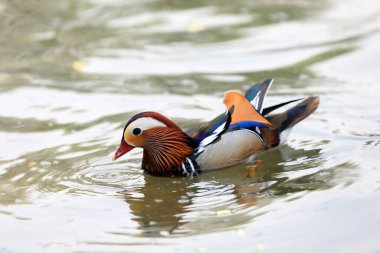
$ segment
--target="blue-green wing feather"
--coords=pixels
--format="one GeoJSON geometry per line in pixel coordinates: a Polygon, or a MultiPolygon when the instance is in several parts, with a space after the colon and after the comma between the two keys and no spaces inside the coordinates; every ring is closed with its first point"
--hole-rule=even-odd
{"type": "Polygon", "coordinates": [[[264,100],[273,81],[273,79],[268,79],[260,83],[257,83],[247,90],[245,94],[246,99],[252,104],[259,113],[262,113],[262,108],[264,100]]]}

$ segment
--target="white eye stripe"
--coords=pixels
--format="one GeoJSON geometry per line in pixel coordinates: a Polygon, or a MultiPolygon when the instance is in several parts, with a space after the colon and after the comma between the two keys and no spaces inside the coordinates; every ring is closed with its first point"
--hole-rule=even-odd
{"type": "Polygon", "coordinates": [[[166,126],[165,124],[153,118],[149,117],[143,117],[145,118],[140,118],[134,121],[127,127],[126,132],[127,132],[131,135],[133,135],[133,130],[136,128],[140,128],[142,132],[143,131],[154,127],[162,126],[166,126]]]}

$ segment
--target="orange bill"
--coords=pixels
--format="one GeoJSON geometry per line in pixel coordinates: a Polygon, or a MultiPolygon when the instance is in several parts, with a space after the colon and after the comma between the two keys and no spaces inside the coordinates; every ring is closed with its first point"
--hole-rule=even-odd
{"type": "Polygon", "coordinates": [[[113,162],[114,161],[126,153],[127,153],[133,149],[134,147],[128,144],[123,140],[122,140],[120,145],[114,156],[112,158],[113,162]]]}
{"type": "Polygon", "coordinates": [[[253,121],[262,123],[268,126],[271,126],[271,123],[267,120],[259,113],[256,110],[251,104],[240,92],[236,91],[228,91],[224,93],[224,98],[223,103],[226,105],[227,109],[234,105],[234,111],[232,114],[232,118],[231,125],[238,122],[243,121],[253,121]]]}

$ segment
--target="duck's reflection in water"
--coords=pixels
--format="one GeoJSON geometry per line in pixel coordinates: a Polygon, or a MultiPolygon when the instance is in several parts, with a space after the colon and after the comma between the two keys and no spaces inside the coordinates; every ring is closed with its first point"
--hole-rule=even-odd
{"type": "Polygon", "coordinates": [[[160,236],[168,234],[179,234],[184,233],[195,232],[181,226],[191,221],[201,220],[214,217],[228,215],[233,213],[235,208],[253,206],[259,199],[259,193],[263,183],[256,182],[256,177],[252,173],[256,165],[250,165],[249,170],[251,175],[248,178],[246,170],[243,166],[232,172],[225,170],[214,173],[207,173],[194,179],[178,178],[159,178],[148,175],[144,175],[145,179],[145,185],[132,191],[123,191],[124,198],[130,209],[143,235],[160,236]],[[241,183],[236,185],[233,181],[241,183]]]}
{"type": "Polygon", "coordinates": [[[258,159],[249,165],[244,165],[233,168],[224,169],[209,173],[205,173],[193,179],[183,178],[163,178],[144,175],[145,182],[144,186],[123,192],[124,199],[129,206],[135,220],[138,224],[142,236],[172,236],[184,234],[208,232],[243,224],[254,217],[255,209],[262,198],[269,198],[287,193],[300,191],[296,188],[287,188],[282,184],[287,178],[278,175],[287,170],[282,162],[287,160],[290,152],[290,157],[301,152],[309,157],[319,154],[317,150],[308,151],[292,149],[288,147],[285,154],[277,149],[258,159]],[[277,185],[281,185],[278,190],[277,185]]]}
{"type": "Polygon", "coordinates": [[[194,188],[189,187],[193,182],[185,179],[161,178],[153,177],[149,175],[144,175],[145,179],[145,185],[132,191],[125,191],[124,194],[125,201],[129,204],[130,210],[134,217],[134,220],[138,222],[140,230],[145,234],[158,235],[164,231],[171,232],[181,225],[184,221],[181,221],[183,213],[187,212],[187,207],[191,205],[191,195],[194,194],[194,188]]]}

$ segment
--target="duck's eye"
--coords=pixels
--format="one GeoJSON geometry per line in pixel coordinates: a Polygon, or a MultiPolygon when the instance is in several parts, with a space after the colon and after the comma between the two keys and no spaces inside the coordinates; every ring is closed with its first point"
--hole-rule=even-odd
{"type": "Polygon", "coordinates": [[[136,136],[140,134],[141,134],[142,131],[141,128],[134,128],[132,132],[132,134],[136,136]]]}

